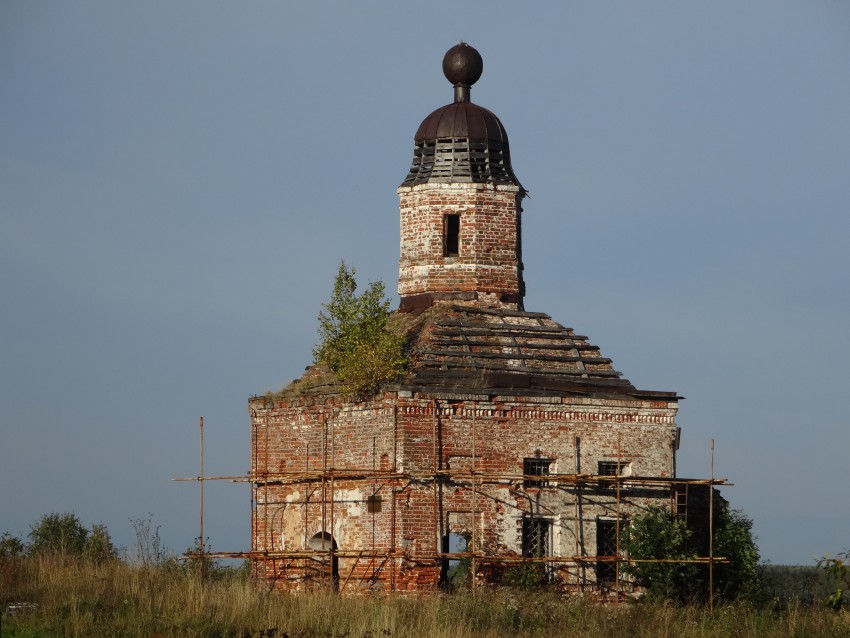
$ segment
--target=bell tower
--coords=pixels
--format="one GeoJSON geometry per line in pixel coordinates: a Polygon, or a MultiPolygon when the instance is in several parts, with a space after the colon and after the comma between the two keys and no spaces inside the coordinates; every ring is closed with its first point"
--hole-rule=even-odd
{"type": "Polygon", "coordinates": [[[526,192],[513,173],[505,128],[493,113],[471,102],[470,89],[483,73],[483,59],[473,47],[462,42],[445,53],[442,72],[454,87],[454,102],[434,111],[420,125],[415,135],[414,157],[409,173],[399,188],[401,243],[398,290],[403,311],[427,307],[438,301],[451,300],[465,305],[522,310],[524,291],[521,239],[521,202],[526,192]]]}

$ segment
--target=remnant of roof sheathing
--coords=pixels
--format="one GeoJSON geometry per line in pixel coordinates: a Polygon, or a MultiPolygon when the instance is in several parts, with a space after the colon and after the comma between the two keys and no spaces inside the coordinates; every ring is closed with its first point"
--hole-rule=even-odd
{"type": "Polygon", "coordinates": [[[413,359],[410,375],[399,385],[437,391],[490,390],[502,394],[509,388],[511,394],[536,395],[569,394],[612,395],[673,400],[680,398],[671,392],[651,392],[638,390],[613,367],[610,359],[601,356],[598,347],[589,343],[587,337],[557,323],[548,315],[541,313],[456,305],[448,305],[437,312],[430,312],[428,317],[420,326],[418,337],[412,352],[413,359]]]}

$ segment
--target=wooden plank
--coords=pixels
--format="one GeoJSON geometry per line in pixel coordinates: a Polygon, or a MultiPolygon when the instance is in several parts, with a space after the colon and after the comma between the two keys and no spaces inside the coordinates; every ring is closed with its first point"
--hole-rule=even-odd
{"type": "Polygon", "coordinates": [[[555,378],[564,377],[594,377],[619,378],[623,374],[615,370],[574,370],[540,367],[531,367],[501,366],[471,361],[455,361],[446,360],[440,361],[433,360],[419,362],[416,376],[421,375],[423,368],[429,368],[435,372],[444,374],[449,372],[449,368],[461,368],[472,371],[501,371],[532,374],[539,376],[551,376],[555,378]]]}
{"type": "MultiPolygon", "coordinates": [[[[572,363],[585,363],[591,365],[607,365],[612,363],[611,359],[602,357],[592,358],[585,358],[577,356],[548,355],[537,353],[528,354],[520,353],[470,352],[447,350],[426,349],[418,351],[420,354],[427,355],[489,359],[512,359],[528,361],[538,360],[542,361],[572,363]]],[[[505,345],[504,347],[528,349],[528,346],[520,345],[505,345]]],[[[469,345],[459,342],[457,347],[464,347],[469,345]]]]}
{"type": "MultiPolygon", "coordinates": [[[[550,316],[544,313],[536,312],[520,311],[508,309],[498,309],[480,308],[454,305],[450,307],[452,310],[466,314],[478,314],[494,316],[521,317],[525,317],[537,319],[546,319],[551,320],[550,316]]],[[[572,330],[568,328],[566,330],[572,330]]]]}
{"type": "Polygon", "coordinates": [[[506,331],[520,331],[539,332],[568,334],[567,328],[559,326],[548,326],[517,324],[497,323],[483,321],[467,320],[445,319],[441,319],[434,324],[438,329],[444,326],[451,327],[459,327],[471,330],[491,330],[495,332],[506,331]]]}
{"type": "MultiPolygon", "coordinates": [[[[576,350],[578,351],[597,352],[601,350],[598,346],[587,344],[532,343],[520,342],[515,342],[517,335],[512,335],[514,341],[508,345],[519,347],[528,348],[536,348],[550,350],[576,350]]],[[[500,345],[502,343],[490,340],[466,339],[460,340],[452,339],[450,335],[443,334],[443,330],[438,333],[435,331],[430,337],[428,341],[433,344],[452,344],[474,346],[495,346],[500,345]]],[[[560,339],[562,336],[538,335],[527,335],[523,338],[542,341],[560,339]]],[[[463,336],[466,334],[459,331],[456,336],[463,336]]],[[[494,337],[502,339],[511,337],[494,337]]]]}

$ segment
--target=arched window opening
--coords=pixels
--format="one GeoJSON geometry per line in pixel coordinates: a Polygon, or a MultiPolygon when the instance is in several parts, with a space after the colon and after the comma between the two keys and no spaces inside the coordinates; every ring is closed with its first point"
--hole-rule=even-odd
{"type": "Polygon", "coordinates": [[[327,555],[317,555],[313,560],[320,564],[318,571],[320,576],[323,580],[329,578],[334,591],[338,591],[339,583],[339,562],[335,552],[338,548],[333,536],[329,532],[321,531],[313,535],[308,541],[307,545],[309,549],[318,552],[325,552],[327,555]]]}

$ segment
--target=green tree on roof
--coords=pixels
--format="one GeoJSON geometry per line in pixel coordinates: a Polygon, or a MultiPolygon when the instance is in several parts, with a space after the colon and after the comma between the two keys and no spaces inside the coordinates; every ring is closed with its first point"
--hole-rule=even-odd
{"type": "Polygon", "coordinates": [[[323,305],[318,317],[319,342],[313,351],[315,362],[324,365],[338,377],[348,395],[364,396],[374,393],[383,384],[400,376],[407,362],[404,351],[406,335],[390,325],[390,301],[385,296],[385,285],[379,281],[370,283],[367,289],[358,295],[355,269],[341,262],[336,276],[330,301],[323,305]]]}

